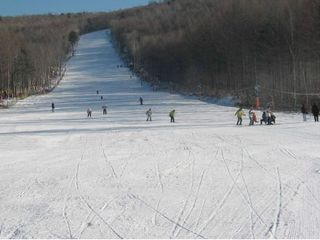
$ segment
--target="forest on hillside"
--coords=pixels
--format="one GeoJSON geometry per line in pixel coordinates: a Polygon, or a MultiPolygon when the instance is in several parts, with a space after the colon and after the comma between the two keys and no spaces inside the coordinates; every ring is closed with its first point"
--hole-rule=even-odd
{"type": "Polygon", "coordinates": [[[275,108],[284,108],[293,109],[303,102],[309,105],[313,101],[319,101],[320,91],[320,1],[315,0],[168,0],[161,3],[154,3],[144,7],[113,13],[110,26],[118,48],[140,76],[158,86],[168,86],[173,89],[183,90],[201,95],[212,96],[220,96],[231,95],[239,97],[242,104],[249,105],[254,104],[256,97],[260,97],[262,107],[271,102],[275,108]]]}
{"type": "Polygon", "coordinates": [[[73,48],[77,41],[80,34],[82,34],[106,28],[108,20],[106,13],[78,13],[74,14],[68,13],[68,14],[55,15],[51,14],[47,15],[22,16],[18,17],[0,17],[0,99],[5,99],[9,97],[24,97],[32,94],[43,93],[51,89],[63,75],[64,65],[69,56],[72,55],[73,48]]]}

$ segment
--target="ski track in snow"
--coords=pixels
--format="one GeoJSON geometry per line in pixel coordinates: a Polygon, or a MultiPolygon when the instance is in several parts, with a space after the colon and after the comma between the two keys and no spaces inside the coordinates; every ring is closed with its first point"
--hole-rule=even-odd
{"type": "MultiPolygon", "coordinates": [[[[230,171],[230,168],[227,163],[226,159],[225,159],[223,150],[221,150],[221,156],[226,167],[228,173],[232,181],[234,182],[235,186],[239,193],[243,198],[246,204],[247,203],[249,207],[252,211],[257,217],[264,226],[267,227],[267,226],[266,222],[262,219],[261,215],[255,210],[252,204],[249,199],[247,199],[245,195],[237,183],[237,182],[232,175],[230,171]]],[[[243,172],[243,163],[241,160],[239,174],[242,178],[243,180],[242,170],[243,172]]],[[[268,232],[274,237],[273,233],[268,229],[268,232]]]]}
{"type": "Polygon", "coordinates": [[[0,149],[1,153],[0,176],[0,237],[5,238],[265,238],[320,238],[318,228],[320,220],[320,152],[318,144],[320,136],[319,124],[312,122],[303,122],[299,114],[277,113],[277,125],[235,126],[234,107],[220,106],[191,97],[159,91],[155,93],[147,83],[143,83],[125,67],[116,67],[123,64],[112,45],[110,32],[100,31],[81,36],[75,56],[68,62],[66,74],[58,87],[48,94],[26,98],[10,109],[0,109],[0,149]],[[168,114],[173,109],[177,110],[176,123],[170,124],[168,114]],[[145,113],[151,107],[153,112],[153,122],[145,122],[145,113]],[[94,110],[92,118],[85,117],[88,106],[94,110]],[[102,115],[102,104],[108,105],[108,115],[102,115]],[[51,102],[55,102],[56,112],[51,114],[51,102]],[[139,105],[138,100],[141,95],[144,99],[144,106],[139,105]]]}
{"type": "Polygon", "coordinates": [[[188,232],[192,233],[194,236],[202,238],[206,238],[199,233],[193,231],[173,220],[167,216],[163,213],[154,208],[146,202],[137,196],[133,194],[130,194],[132,198],[136,199],[140,201],[148,207],[154,211],[155,211],[161,216],[166,219],[170,222],[187,231],[188,232]]]}
{"type": "Polygon", "coordinates": [[[282,205],[282,188],[280,176],[279,170],[277,167],[278,184],[278,192],[279,190],[278,201],[277,208],[274,220],[271,231],[272,231],[272,235],[276,238],[277,233],[277,229],[279,225],[281,211],[282,205]]]}
{"type": "Polygon", "coordinates": [[[102,142],[100,145],[104,158],[105,161],[107,166],[109,166],[111,168],[113,177],[116,179],[118,178],[118,177],[115,171],[113,166],[110,161],[109,161],[104,149],[103,145],[102,147],[102,142]]]}
{"type": "Polygon", "coordinates": [[[78,179],[79,174],[79,170],[81,161],[80,161],[77,166],[75,176],[75,186],[81,200],[89,209],[91,211],[99,218],[100,218],[105,225],[110,229],[115,236],[121,239],[123,239],[123,237],[107,222],[89,203],[84,197],[81,192],[80,188],[79,187],[79,177],[78,179]]]}

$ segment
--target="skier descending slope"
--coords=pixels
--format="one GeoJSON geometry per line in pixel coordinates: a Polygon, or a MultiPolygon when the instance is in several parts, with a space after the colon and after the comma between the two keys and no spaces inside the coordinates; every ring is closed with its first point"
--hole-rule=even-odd
{"type": "Polygon", "coordinates": [[[88,108],[87,111],[87,117],[91,117],[90,118],[92,117],[92,112],[91,108],[88,108]]]}
{"type": "Polygon", "coordinates": [[[107,115],[107,106],[105,105],[102,106],[103,111],[103,115],[107,115]]]}
{"type": "Polygon", "coordinates": [[[140,105],[143,105],[143,98],[141,96],[139,99],[140,105]]]}
{"type": "Polygon", "coordinates": [[[152,112],[151,108],[146,112],[147,118],[146,122],[147,121],[152,121],[151,116],[152,116],[152,112]]]}
{"type": "Polygon", "coordinates": [[[55,110],[55,105],[53,101],[51,105],[52,111],[53,113],[55,110]]]}
{"type": "Polygon", "coordinates": [[[169,113],[170,121],[171,122],[173,122],[174,124],[175,120],[175,110],[173,110],[169,113]]]}

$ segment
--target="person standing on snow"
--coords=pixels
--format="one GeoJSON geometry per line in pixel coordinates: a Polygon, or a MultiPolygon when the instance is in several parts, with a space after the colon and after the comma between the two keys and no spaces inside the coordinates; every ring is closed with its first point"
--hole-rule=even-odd
{"type": "Polygon", "coordinates": [[[143,105],[143,98],[141,96],[139,99],[140,105],[143,105]]]}
{"type": "Polygon", "coordinates": [[[55,110],[55,105],[53,101],[51,105],[52,111],[53,113],[55,110]]]}
{"type": "Polygon", "coordinates": [[[250,119],[249,125],[254,125],[254,122],[256,122],[256,116],[254,111],[252,107],[250,107],[249,114],[249,121],[250,119]]]}
{"type": "Polygon", "coordinates": [[[173,122],[174,124],[175,120],[175,110],[172,110],[169,114],[171,124],[173,122]]]}
{"type": "Polygon", "coordinates": [[[246,115],[245,114],[242,107],[241,107],[236,111],[235,116],[237,116],[238,120],[237,119],[237,124],[235,125],[242,125],[242,117],[246,115]]]}
{"type": "Polygon", "coordinates": [[[107,115],[107,106],[105,105],[102,106],[103,111],[103,115],[107,115]]]}
{"type": "Polygon", "coordinates": [[[273,122],[275,125],[275,120],[276,118],[274,114],[271,110],[271,108],[268,108],[266,111],[267,121],[267,125],[273,125],[273,122]]]}
{"type": "Polygon", "coordinates": [[[260,121],[260,125],[262,125],[263,121],[265,123],[267,123],[267,118],[266,111],[263,111],[263,113],[260,121]]]}
{"type": "Polygon", "coordinates": [[[307,121],[307,115],[308,113],[304,104],[302,104],[301,108],[301,112],[303,116],[303,121],[307,121]]]}
{"type": "Polygon", "coordinates": [[[87,117],[91,117],[90,118],[92,117],[92,112],[91,108],[88,108],[87,111],[87,117]]]}
{"type": "Polygon", "coordinates": [[[151,108],[146,112],[147,118],[146,122],[147,121],[152,121],[151,116],[152,116],[152,112],[151,108]]]}
{"type": "Polygon", "coordinates": [[[319,122],[319,109],[317,105],[315,104],[317,103],[313,103],[312,107],[312,111],[314,118],[315,122],[319,122]]]}

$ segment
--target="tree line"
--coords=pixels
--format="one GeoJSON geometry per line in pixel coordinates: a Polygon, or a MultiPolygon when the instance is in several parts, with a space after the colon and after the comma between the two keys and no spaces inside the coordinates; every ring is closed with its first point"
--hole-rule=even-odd
{"type": "Polygon", "coordinates": [[[108,16],[104,13],[78,13],[74,14],[68,13],[67,14],[55,15],[51,14],[45,15],[24,16],[18,17],[0,17],[0,98],[15,97],[22,97],[41,92],[49,91],[55,83],[51,80],[59,79],[62,76],[67,58],[71,55],[80,34],[107,28],[108,16]]]}
{"type": "Polygon", "coordinates": [[[109,24],[118,49],[128,62],[140,76],[156,85],[173,88],[202,95],[215,96],[221,96],[230,95],[238,97],[241,104],[252,105],[258,95],[263,105],[271,102],[275,108],[287,108],[291,109],[303,102],[307,104],[319,100],[320,90],[320,1],[316,0],[178,0],[168,0],[149,4],[148,6],[112,13],[109,24]]]}

